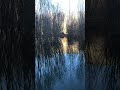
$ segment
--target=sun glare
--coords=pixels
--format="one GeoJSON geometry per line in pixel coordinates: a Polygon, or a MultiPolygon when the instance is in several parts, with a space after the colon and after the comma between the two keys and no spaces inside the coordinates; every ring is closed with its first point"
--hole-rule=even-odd
{"type": "MultiPolygon", "coordinates": [[[[59,6],[59,9],[67,15],[74,14],[75,16],[78,12],[79,11],[85,12],[85,0],[49,0],[53,6],[54,4],[55,7],[59,6]]],[[[40,8],[39,10],[40,6],[40,2],[42,1],[38,0],[35,0],[35,9],[36,13],[41,13],[39,12],[40,8]]]]}
{"type": "Polygon", "coordinates": [[[59,5],[63,12],[67,14],[70,13],[72,13],[77,12],[79,8],[78,7],[78,1],[80,0],[52,0],[52,4],[55,5],[59,5]]]}
{"type": "Polygon", "coordinates": [[[52,4],[55,5],[59,5],[60,7],[63,11],[63,12],[68,13],[70,12],[73,13],[81,10],[82,11],[86,10],[85,9],[85,0],[52,0],[52,4]]]}

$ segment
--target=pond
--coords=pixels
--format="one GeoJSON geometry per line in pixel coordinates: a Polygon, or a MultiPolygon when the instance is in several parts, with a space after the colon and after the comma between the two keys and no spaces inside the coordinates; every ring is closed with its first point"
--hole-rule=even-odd
{"type": "MultiPolygon", "coordinates": [[[[36,57],[35,62],[35,72],[36,90],[84,90],[85,88],[85,60],[84,53],[83,51],[79,49],[80,45],[81,44],[77,41],[68,41],[67,37],[63,37],[65,38],[59,38],[60,46],[54,50],[58,50],[58,48],[60,52],[58,53],[52,53],[53,55],[49,57],[47,55],[47,57],[41,54],[40,53],[39,57],[36,57]]],[[[56,44],[52,46],[49,49],[53,48],[57,45],[56,44]]]]}

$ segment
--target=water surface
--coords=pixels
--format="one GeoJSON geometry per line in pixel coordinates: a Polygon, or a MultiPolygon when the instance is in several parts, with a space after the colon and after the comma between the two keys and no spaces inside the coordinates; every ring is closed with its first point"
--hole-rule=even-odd
{"type": "MultiPolygon", "coordinates": [[[[40,90],[84,90],[85,86],[85,61],[84,52],[78,47],[80,47],[80,43],[78,41],[74,41],[74,40],[69,42],[67,38],[68,37],[63,37],[65,38],[59,38],[59,47],[55,49],[55,53],[51,53],[53,54],[50,56],[48,56],[41,54],[37,57],[36,57],[35,61],[36,67],[35,66],[36,80],[36,89],[38,90],[42,89],[40,90]],[[56,52],[57,49],[60,52],[56,52]]],[[[56,45],[56,44],[52,46],[48,49],[53,49],[56,45]]]]}

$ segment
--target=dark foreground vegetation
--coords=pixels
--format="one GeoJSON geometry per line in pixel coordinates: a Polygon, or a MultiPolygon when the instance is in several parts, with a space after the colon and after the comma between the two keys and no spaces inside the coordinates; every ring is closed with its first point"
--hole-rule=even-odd
{"type": "MultiPolygon", "coordinates": [[[[86,54],[86,64],[85,73],[86,81],[85,83],[86,89],[91,90],[102,90],[100,89],[107,90],[119,90],[120,88],[120,67],[119,69],[120,63],[120,55],[119,57],[120,51],[120,43],[119,45],[120,37],[120,25],[119,27],[120,21],[119,19],[120,15],[119,11],[120,5],[120,1],[118,0],[89,0],[87,1],[86,2],[86,30],[85,28],[86,36],[86,54]]],[[[0,89],[3,90],[7,89],[12,90],[23,90],[23,89],[27,90],[34,89],[34,61],[33,63],[34,57],[31,49],[34,49],[32,45],[33,32],[27,33],[24,32],[23,21],[23,8],[24,4],[22,0],[0,0],[0,89]]],[[[52,43],[54,44],[58,43],[56,42],[57,43],[52,43]]]]}
{"type": "Polygon", "coordinates": [[[32,45],[31,40],[34,40],[30,37],[34,37],[32,36],[32,32],[28,33],[24,32],[26,31],[23,23],[24,15],[24,4],[23,0],[0,0],[0,90],[33,90],[34,88],[34,63],[33,61],[34,57],[34,53],[30,53],[32,52],[31,49],[35,47],[31,47],[32,45]]]}
{"type": "Polygon", "coordinates": [[[119,13],[120,5],[120,1],[118,0],[112,1],[114,0],[88,0],[90,1],[86,1],[86,31],[85,29],[86,35],[86,57],[86,81],[86,88],[91,90],[95,89],[96,90],[102,90],[100,89],[107,90],[119,90],[120,88],[120,67],[119,69],[120,63],[120,55],[119,57],[120,51],[120,26],[119,28],[120,20],[120,11],[119,13]],[[93,76],[98,78],[92,78],[93,76]]]}

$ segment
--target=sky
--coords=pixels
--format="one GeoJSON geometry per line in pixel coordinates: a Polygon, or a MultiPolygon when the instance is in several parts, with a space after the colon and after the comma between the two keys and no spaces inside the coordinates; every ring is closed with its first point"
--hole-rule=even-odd
{"type": "MultiPolygon", "coordinates": [[[[58,4],[59,6],[64,13],[68,14],[70,10],[70,13],[77,13],[79,11],[83,11],[84,13],[85,9],[85,0],[49,0],[52,4],[53,5],[56,7],[58,4]]],[[[40,1],[42,0],[35,0],[35,10],[38,12],[36,13],[40,13],[38,11],[40,7],[40,1]]]]}
{"type": "Polygon", "coordinates": [[[69,8],[71,12],[75,12],[79,10],[81,7],[81,10],[84,10],[85,6],[84,3],[85,5],[85,0],[51,0],[52,4],[55,5],[59,4],[59,5],[65,12],[69,12],[69,8]]]}

